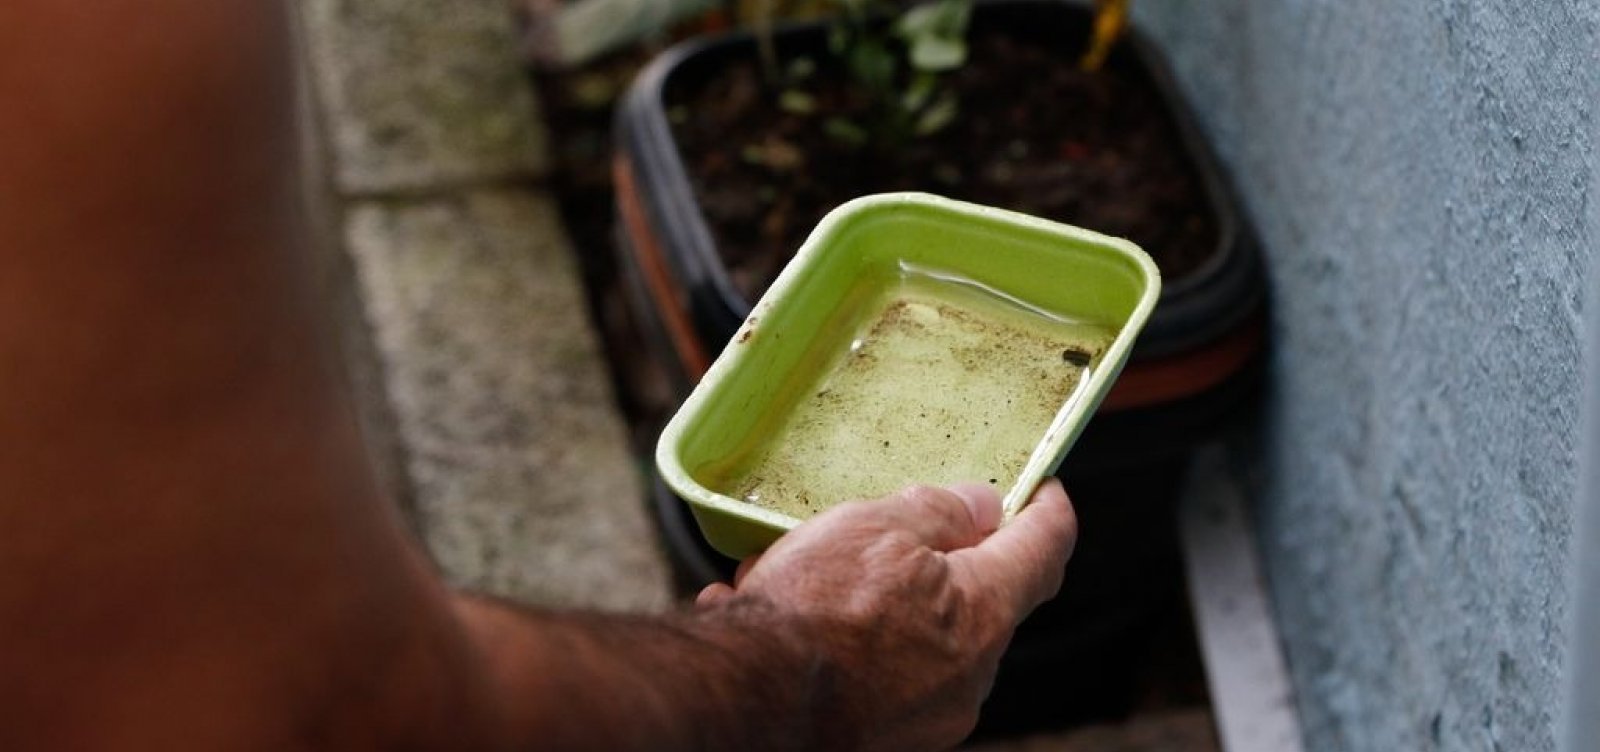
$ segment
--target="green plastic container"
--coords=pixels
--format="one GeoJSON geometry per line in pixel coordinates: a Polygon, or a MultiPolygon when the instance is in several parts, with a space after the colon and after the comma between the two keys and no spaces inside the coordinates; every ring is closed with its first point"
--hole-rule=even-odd
{"type": "MultiPolygon", "coordinates": [[[[1117,377],[1160,292],[1160,275],[1149,257],[1131,242],[1028,216],[915,192],[862,197],[839,207],[823,219],[663,431],[655,459],[663,478],[690,506],[709,544],[730,557],[741,558],[760,552],[802,519],[712,489],[728,490],[727,469],[775,435],[828,374],[873,313],[872,300],[880,300],[913,274],[956,280],[1057,319],[1081,323],[1104,332],[1104,345],[1037,439],[1003,496],[1007,519],[1021,509],[1042,479],[1053,473],[1117,377]]],[[[916,461],[939,465],[938,449],[927,442],[914,448],[916,461]]],[[[972,405],[972,426],[995,415],[990,406],[972,405]]],[[[918,373],[895,377],[907,390],[918,388],[918,373]]],[[[949,482],[930,469],[928,476],[906,479],[919,482],[949,482]]],[[[839,456],[841,473],[860,453],[839,456]]]]}

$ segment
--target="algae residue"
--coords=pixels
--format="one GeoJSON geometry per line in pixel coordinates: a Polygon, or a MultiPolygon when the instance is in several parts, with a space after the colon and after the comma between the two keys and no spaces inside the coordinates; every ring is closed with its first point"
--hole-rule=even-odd
{"type": "Polygon", "coordinates": [[[805,391],[786,421],[722,484],[729,495],[802,519],[844,501],[883,495],[911,483],[989,482],[1003,492],[1013,484],[1054,418],[1115,335],[1103,327],[1062,320],[972,288],[943,282],[904,283],[888,293],[810,390],[805,391]]]}

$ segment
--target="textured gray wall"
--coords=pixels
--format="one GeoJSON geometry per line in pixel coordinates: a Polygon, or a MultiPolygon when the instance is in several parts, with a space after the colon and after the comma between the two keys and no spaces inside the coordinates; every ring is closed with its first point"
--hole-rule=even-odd
{"type": "MultiPolygon", "coordinates": [[[[1600,641],[1594,637],[1600,634],[1600,460],[1600,396],[1600,312],[1592,302],[1587,312],[1589,322],[1587,356],[1588,373],[1585,410],[1585,434],[1579,449],[1588,461],[1580,461],[1581,476],[1574,535],[1572,630],[1566,666],[1568,689],[1564,710],[1564,752],[1589,752],[1600,738],[1600,641]]],[[[1591,284],[1600,280],[1600,270],[1594,270],[1591,284]]]]}
{"type": "Polygon", "coordinates": [[[1586,270],[1599,240],[1600,1],[1587,0],[1138,0],[1140,21],[1169,48],[1179,75],[1229,165],[1269,253],[1276,299],[1274,381],[1263,452],[1262,541],[1310,745],[1317,750],[1546,750],[1554,747],[1567,629],[1567,558],[1576,477],[1586,270]]]}

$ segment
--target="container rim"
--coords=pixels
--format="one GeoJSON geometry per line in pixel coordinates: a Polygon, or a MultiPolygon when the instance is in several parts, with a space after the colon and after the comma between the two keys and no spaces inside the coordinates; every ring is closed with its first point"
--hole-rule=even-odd
{"type": "MultiPolygon", "coordinates": [[[[1002,499],[1005,520],[1015,515],[1029,500],[1037,483],[1056,469],[1067,451],[1067,440],[1092,414],[1097,401],[1080,396],[1106,393],[1159,299],[1162,285],[1159,269],[1148,255],[1132,242],[1077,227],[1016,212],[915,192],[874,194],[853,199],[830,211],[813,230],[794,257],[751,312],[760,317],[778,300],[785,299],[802,278],[801,270],[812,264],[843,224],[864,212],[909,205],[931,208],[947,214],[1000,222],[1090,245],[1121,255],[1143,274],[1144,287],[1137,302],[1101,360],[1114,367],[1093,369],[1088,380],[1078,385],[1074,395],[1063,404],[1020,473],[1019,480],[1002,499]]],[[[803,520],[712,491],[693,478],[678,457],[685,434],[706,408],[725,378],[750,356],[751,349],[731,345],[723,350],[659,435],[655,452],[656,466],[666,484],[688,502],[787,532],[803,520]]]]}

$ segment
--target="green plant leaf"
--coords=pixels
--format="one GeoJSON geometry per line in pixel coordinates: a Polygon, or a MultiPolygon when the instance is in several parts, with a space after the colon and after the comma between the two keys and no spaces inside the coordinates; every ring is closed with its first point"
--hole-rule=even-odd
{"type": "Polygon", "coordinates": [[[961,67],[967,59],[967,46],[964,40],[931,36],[917,38],[910,46],[910,61],[913,67],[920,71],[939,72],[948,71],[961,67]]]}
{"type": "Polygon", "coordinates": [[[836,22],[829,25],[827,39],[829,52],[836,56],[843,55],[848,46],[850,35],[848,30],[842,23],[836,22]]]}
{"type": "Polygon", "coordinates": [[[937,78],[931,73],[920,71],[912,76],[911,81],[901,98],[901,108],[907,112],[915,112],[922,109],[931,99],[937,89],[937,78]]]}
{"type": "Polygon", "coordinates": [[[940,4],[924,4],[909,9],[898,18],[895,24],[895,32],[903,38],[911,39],[930,34],[937,34],[940,27],[941,17],[946,10],[940,4]]]}
{"type": "Polygon", "coordinates": [[[815,75],[817,68],[816,60],[809,56],[801,56],[793,59],[787,64],[786,75],[791,82],[805,81],[815,75]]]}
{"type": "Polygon", "coordinates": [[[870,40],[858,40],[849,50],[848,64],[853,76],[864,86],[873,91],[885,91],[892,85],[894,76],[895,57],[885,44],[870,40]]]}
{"type": "Polygon", "coordinates": [[[840,117],[830,117],[823,124],[824,133],[836,141],[854,148],[860,147],[868,141],[869,135],[865,129],[855,123],[840,117]]]}
{"type": "Polygon", "coordinates": [[[742,147],[740,154],[742,160],[749,164],[765,167],[777,173],[790,173],[804,164],[804,155],[799,148],[787,141],[776,137],[769,137],[765,142],[758,144],[748,144],[742,147]]]}
{"type": "Polygon", "coordinates": [[[954,95],[948,92],[918,116],[914,130],[915,134],[919,136],[927,136],[942,130],[953,122],[959,113],[958,101],[954,95]]]}
{"type": "Polygon", "coordinates": [[[806,115],[813,113],[816,108],[816,101],[813,96],[805,92],[793,89],[789,89],[782,92],[779,96],[778,102],[780,109],[793,114],[806,115]]]}
{"type": "Polygon", "coordinates": [[[895,21],[895,33],[905,40],[910,41],[930,36],[950,38],[964,38],[970,17],[972,0],[943,0],[939,2],[916,6],[907,10],[895,21]]]}

